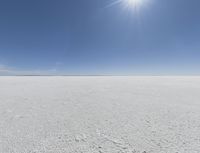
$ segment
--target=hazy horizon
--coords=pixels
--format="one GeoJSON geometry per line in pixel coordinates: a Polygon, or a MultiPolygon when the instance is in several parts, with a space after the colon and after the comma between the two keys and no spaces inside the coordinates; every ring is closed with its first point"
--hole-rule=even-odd
{"type": "Polygon", "coordinates": [[[1,21],[0,28],[0,75],[200,75],[200,59],[199,45],[200,35],[200,9],[199,11],[200,2],[196,0],[191,1],[185,0],[169,0],[165,1],[153,0],[142,0],[134,4],[130,1],[126,0],[86,0],[82,1],[74,0],[36,0],[32,1],[22,0],[2,0],[0,3],[0,17],[1,21]]]}

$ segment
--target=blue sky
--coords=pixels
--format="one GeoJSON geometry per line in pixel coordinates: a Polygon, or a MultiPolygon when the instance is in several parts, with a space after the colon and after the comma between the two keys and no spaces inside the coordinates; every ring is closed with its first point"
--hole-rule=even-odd
{"type": "Polygon", "coordinates": [[[112,4],[115,0],[0,0],[0,74],[66,74],[74,75],[101,74],[128,75],[126,74],[141,75],[196,75],[200,74],[200,2],[199,0],[147,0],[135,10],[135,8],[125,7],[121,3],[112,4]]]}

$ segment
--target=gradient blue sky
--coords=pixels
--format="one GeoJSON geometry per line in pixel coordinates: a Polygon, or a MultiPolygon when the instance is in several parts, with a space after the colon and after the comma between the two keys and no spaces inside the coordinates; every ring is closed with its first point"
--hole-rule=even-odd
{"type": "Polygon", "coordinates": [[[200,74],[200,0],[148,0],[148,3],[144,4],[137,13],[135,11],[125,8],[119,4],[114,5],[107,7],[115,0],[0,0],[0,74],[97,74],[134,74],[141,75],[145,74],[154,75],[167,74],[165,75],[192,74],[200,74]]]}

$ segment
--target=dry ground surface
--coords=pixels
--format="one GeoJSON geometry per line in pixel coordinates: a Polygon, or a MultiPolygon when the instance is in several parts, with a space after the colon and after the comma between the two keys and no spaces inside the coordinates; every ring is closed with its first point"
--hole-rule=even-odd
{"type": "Polygon", "coordinates": [[[200,77],[0,77],[0,153],[200,153],[200,77]]]}

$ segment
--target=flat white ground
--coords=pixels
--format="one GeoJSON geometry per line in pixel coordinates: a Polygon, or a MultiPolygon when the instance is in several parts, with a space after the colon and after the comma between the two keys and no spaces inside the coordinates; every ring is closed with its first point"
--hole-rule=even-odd
{"type": "Polygon", "coordinates": [[[200,77],[0,77],[0,153],[200,153],[200,77]]]}

